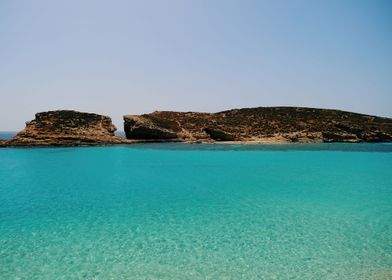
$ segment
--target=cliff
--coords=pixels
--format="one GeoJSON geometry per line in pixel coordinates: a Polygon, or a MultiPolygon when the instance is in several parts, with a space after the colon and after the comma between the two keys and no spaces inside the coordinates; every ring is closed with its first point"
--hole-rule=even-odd
{"type": "Polygon", "coordinates": [[[34,120],[26,123],[26,127],[14,137],[10,140],[3,142],[2,146],[70,146],[101,145],[120,144],[128,141],[114,135],[116,128],[112,123],[111,118],[106,116],[90,113],[86,113],[68,110],[60,110],[58,111],[52,111],[37,113],[34,120]]]}
{"type": "Polygon", "coordinates": [[[210,142],[219,141],[270,142],[392,142],[392,119],[336,110],[295,107],[260,107],[254,108],[236,109],[215,113],[181,112],[159,111],[149,114],[135,116],[131,115],[124,116],[124,130],[128,139],[137,139],[163,141],[187,141],[210,142]]]}

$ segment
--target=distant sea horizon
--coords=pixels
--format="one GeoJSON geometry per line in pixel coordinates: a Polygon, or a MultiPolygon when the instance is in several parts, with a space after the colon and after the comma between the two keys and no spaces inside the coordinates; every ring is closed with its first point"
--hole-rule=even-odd
{"type": "Polygon", "coordinates": [[[18,133],[17,131],[0,131],[0,140],[6,140],[10,139],[18,133]]]}

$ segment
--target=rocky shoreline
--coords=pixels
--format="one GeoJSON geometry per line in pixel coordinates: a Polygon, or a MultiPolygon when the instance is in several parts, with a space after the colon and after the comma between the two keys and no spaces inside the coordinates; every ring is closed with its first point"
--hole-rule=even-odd
{"type": "Polygon", "coordinates": [[[216,113],[179,112],[162,111],[138,116],[124,116],[124,129],[128,139],[151,139],[170,140],[177,139],[181,141],[202,142],[241,142],[264,143],[288,143],[299,142],[303,143],[314,142],[392,142],[392,119],[336,110],[295,107],[260,107],[256,108],[235,109],[216,113]]]}
{"type": "Polygon", "coordinates": [[[82,146],[109,145],[127,143],[130,141],[114,135],[114,133],[117,129],[112,123],[111,118],[106,116],[96,114],[79,112],[68,110],[62,110],[58,111],[53,111],[38,113],[35,115],[35,119],[26,123],[26,128],[20,132],[10,140],[3,142],[3,146],[82,146]]]}
{"type": "Polygon", "coordinates": [[[124,128],[126,139],[115,135],[116,128],[113,124],[110,117],[96,114],[66,110],[52,111],[37,113],[32,121],[26,123],[26,128],[9,140],[0,140],[0,147],[67,146],[85,146],[120,145],[137,143],[164,142],[215,143],[232,143],[255,144],[344,142],[356,143],[361,142],[392,142],[392,119],[337,110],[307,108],[299,107],[260,107],[256,108],[235,109],[216,113],[182,112],[159,111],[148,114],[124,116],[124,128]]]}

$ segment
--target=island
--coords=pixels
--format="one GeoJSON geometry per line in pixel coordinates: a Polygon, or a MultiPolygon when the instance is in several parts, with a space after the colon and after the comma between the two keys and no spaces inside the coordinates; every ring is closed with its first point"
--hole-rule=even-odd
{"type": "Polygon", "coordinates": [[[26,122],[26,127],[10,140],[0,143],[4,146],[80,146],[111,145],[115,144],[130,143],[127,140],[117,136],[113,133],[118,129],[113,124],[110,117],[91,113],[87,113],[70,110],[60,110],[56,111],[52,111],[37,113],[32,121],[26,122]]]}
{"type": "Polygon", "coordinates": [[[259,107],[255,108],[236,109],[214,113],[184,112],[159,111],[142,115],[130,115],[124,116],[124,131],[128,139],[141,139],[196,142],[231,142],[254,143],[331,142],[392,142],[392,119],[337,110],[296,107],[259,107]]]}
{"type": "Polygon", "coordinates": [[[299,107],[258,107],[254,108],[235,109],[214,113],[159,111],[148,114],[124,116],[124,128],[126,139],[115,135],[116,128],[110,117],[92,113],[79,112],[71,110],[60,110],[37,113],[32,121],[27,122],[25,129],[9,140],[0,140],[0,147],[31,146],[79,146],[120,145],[137,143],[156,142],[222,143],[297,143],[346,142],[356,143],[361,142],[392,142],[392,119],[388,118],[336,110],[299,107]]]}

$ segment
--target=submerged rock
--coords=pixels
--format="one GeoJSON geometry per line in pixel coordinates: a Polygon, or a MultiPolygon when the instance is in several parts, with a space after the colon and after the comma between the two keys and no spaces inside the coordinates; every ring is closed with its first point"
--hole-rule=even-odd
{"type": "Polygon", "coordinates": [[[392,119],[349,112],[336,110],[295,107],[260,107],[256,108],[236,109],[215,113],[157,111],[153,113],[136,116],[124,115],[124,130],[128,139],[135,139],[167,141],[196,141],[211,142],[222,141],[267,142],[392,142],[392,119]]]}
{"type": "Polygon", "coordinates": [[[111,117],[91,113],[87,113],[68,110],[61,110],[57,111],[52,111],[37,113],[34,120],[26,122],[26,128],[20,132],[14,137],[2,144],[8,146],[81,146],[100,145],[121,144],[129,141],[114,135],[116,128],[112,123],[111,117]]]}

